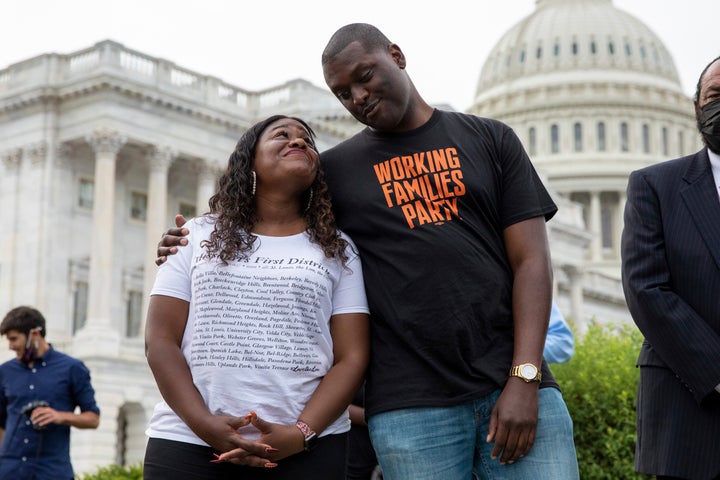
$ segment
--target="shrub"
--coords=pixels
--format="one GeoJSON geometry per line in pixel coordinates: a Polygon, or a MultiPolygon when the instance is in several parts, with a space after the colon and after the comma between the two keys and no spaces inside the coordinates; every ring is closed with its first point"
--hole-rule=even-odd
{"type": "Polygon", "coordinates": [[[130,466],[126,467],[117,465],[112,465],[100,468],[94,473],[88,473],[76,476],[77,480],[142,480],[142,465],[140,464],[130,466]]]}
{"type": "Polygon", "coordinates": [[[583,338],[576,343],[574,358],[563,364],[554,364],[550,367],[560,386],[574,424],[574,434],[581,479],[587,480],[647,479],[651,477],[634,473],[634,451],[636,439],[635,414],[637,384],[639,372],[635,365],[642,341],[642,335],[634,325],[604,326],[592,324],[583,338]]]}

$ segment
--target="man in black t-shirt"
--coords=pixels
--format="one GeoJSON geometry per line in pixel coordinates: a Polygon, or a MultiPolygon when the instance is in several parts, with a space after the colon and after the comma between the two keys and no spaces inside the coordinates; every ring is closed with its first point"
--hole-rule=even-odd
{"type": "Polygon", "coordinates": [[[365,405],[371,439],[386,479],[487,478],[578,479],[570,416],[542,355],[550,310],[552,274],[545,223],[557,210],[516,136],[508,126],[493,120],[433,109],[420,96],[406,72],[406,59],[401,49],[370,24],[350,24],[336,31],[321,56],[326,83],[346,109],[368,128],[320,155],[339,227],[352,237],[360,251],[372,320],[370,365],[367,376],[365,405]]]}

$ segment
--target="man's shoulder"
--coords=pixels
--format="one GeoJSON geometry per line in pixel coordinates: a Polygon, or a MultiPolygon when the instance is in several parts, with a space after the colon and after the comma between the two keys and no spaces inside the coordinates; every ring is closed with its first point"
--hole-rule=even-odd
{"type": "Polygon", "coordinates": [[[337,156],[355,148],[360,143],[365,141],[365,130],[361,131],[320,153],[321,161],[325,161],[331,158],[336,158],[337,156]]]}
{"type": "Polygon", "coordinates": [[[480,116],[474,114],[455,111],[439,110],[440,118],[445,121],[467,123],[488,128],[503,130],[510,129],[511,127],[502,121],[493,118],[480,116]]]}
{"type": "Polygon", "coordinates": [[[84,362],[80,359],[72,356],[64,352],[58,350],[52,347],[44,356],[45,359],[50,362],[56,362],[65,364],[70,365],[84,365],[84,362]]]}
{"type": "Polygon", "coordinates": [[[698,156],[702,154],[703,150],[686,156],[667,160],[640,168],[631,173],[634,176],[651,176],[672,175],[676,175],[678,171],[683,171],[687,169],[688,165],[695,161],[698,156]]]}
{"type": "Polygon", "coordinates": [[[706,151],[702,150],[691,155],[664,161],[635,170],[628,177],[628,194],[651,190],[664,195],[671,195],[678,194],[685,185],[692,183],[706,173],[711,171],[706,151]]]}
{"type": "Polygon", "coordinates": [[[12,368],[16,363],[18,363],[15,358],[11,358],[1,363],[0,364],[0,373],[7,370],[12,368]]]}

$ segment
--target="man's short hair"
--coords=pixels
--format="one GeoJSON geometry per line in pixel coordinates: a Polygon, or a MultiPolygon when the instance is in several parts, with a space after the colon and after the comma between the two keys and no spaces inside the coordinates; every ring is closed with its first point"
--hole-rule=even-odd
{"type": "Polygon", "coordinates": [[[364,47],[367,52],[371,52],[377,49],[385,49],[393,43],[376,27],[366,23],[354,23],[343,26],[333,34],[325,48],[322,55],[322,65],[324,65],[348,46],[351,42],[358,41],[364,47]]]}
{"type": "Polygon", "coordinates": [[[698,103],[700,98],[701,88],[702,81],[705,74],[710,67],[716,62],[720,59],[720,55],[706,65],[701,73],[696,86],[696,90],[694,98],[694,103],[698,103]]]}
{"type": "Polygon", "coordinates": [[[9,311],[0,324],[0,335],[4,335],[12,330],[28,335],[32,329],[40,327],[40,335],[45,338],[46,328],[46,322],[44,317],[37,309],[27,306],[19,306],[9,311]]]}

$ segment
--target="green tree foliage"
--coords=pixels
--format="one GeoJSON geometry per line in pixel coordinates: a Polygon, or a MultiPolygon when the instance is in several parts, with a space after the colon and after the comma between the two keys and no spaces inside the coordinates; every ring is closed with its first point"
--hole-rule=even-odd
{"type": "Polygon", "coordinates": [[[98,469],[95,473],[87,473],[83,475],[76,476],[77,480],[142,480],[142,464],[137,464],[131,466],[125,467],[117,465],[112,465],[98,469]]]}
{"type": "Polygon", "coordinates": [[[638,353],[643,340],[641,334],[634,325],[604,326],[592,324],[583,338],[576,342],[575,354],[571,360],[563,364],[552,364],[551,369],[562,390],[564,398],[574,423],[574,434],[581,479],[588,480],[646,479],[651,477],[634,473],[634,451],[636,439],[635,420],[636,395],[639,372],[635,366],[638,353]]]}

